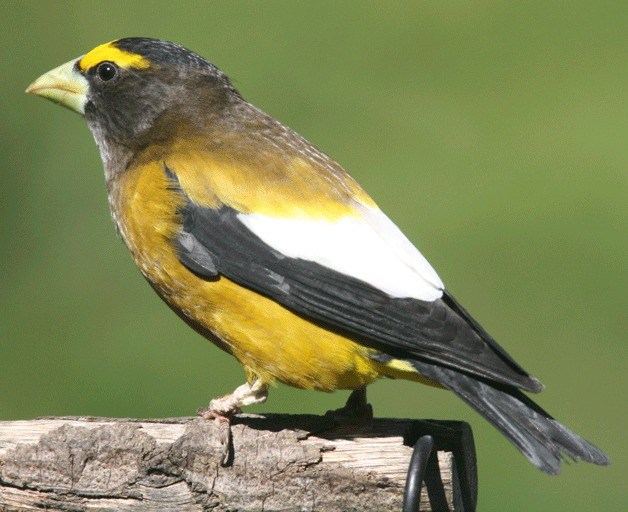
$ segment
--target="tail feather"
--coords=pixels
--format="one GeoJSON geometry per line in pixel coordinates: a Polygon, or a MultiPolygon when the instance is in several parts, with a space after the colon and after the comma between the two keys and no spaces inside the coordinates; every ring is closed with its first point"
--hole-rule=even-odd
{"type": "Polygon", "coordinates": [[[452,369],[438,366],[415,360],[411,363],[423,376],[437,381],[460,397],[505,435],[536,467],[548,474],[560,474],[561,462],[582,460],[599,465],[609,465],[609,459],[602,451],[555,420],[546,412],[529,398],[516,388],[481,380],[452,369]]]}

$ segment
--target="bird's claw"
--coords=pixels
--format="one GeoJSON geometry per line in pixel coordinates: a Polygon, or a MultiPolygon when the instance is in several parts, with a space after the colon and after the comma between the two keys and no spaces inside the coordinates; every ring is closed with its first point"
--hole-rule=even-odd
{"type": "Polygon", "coordinates": [[[233,461],[234,453],[231,426],[233,415],[241,412],[240,407],[264,402],[267,397],[267,385],[256,379],[252,384],[248,382],[240,386],[232,393],[211,400],[208,406],[197,410],[198,415],[206,419],[214,419],[218,425],[219,433],[219,439],[222,446],[222,453],[221,464],[224,466],[228,465],[233,461]]]}
{"type": "Polygon", "coordinates": [[[237,408],[231,411],[226,412],[218,411],[211,404],[206,407],[202,407],[197,410],[197,414],[201,417],[208,420],[215,420],[218,427],[218,437],[222,448],[221,453],[221,466],[227,466],[232,459],[233,453],[233,442],[231,428],[231,423],[233,415],[241,411],[237,408]]]}

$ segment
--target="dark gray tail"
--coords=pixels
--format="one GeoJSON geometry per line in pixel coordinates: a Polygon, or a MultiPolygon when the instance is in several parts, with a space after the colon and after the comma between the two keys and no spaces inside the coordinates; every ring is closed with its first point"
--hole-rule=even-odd
{"type": "Polygon", "coordinates": [[[499,430],[538,468],[548,474],[559,474],[561,461],[568,461],[567,457],[575,461],[582,460],[599,465],[609,465],[609,459],[603,452],[558,422],[519,390],[513,387],[484,381],[454,370],[415,360],[411,363],[422,375],[438,382],[452,391],[478,412],[499,430]]]}

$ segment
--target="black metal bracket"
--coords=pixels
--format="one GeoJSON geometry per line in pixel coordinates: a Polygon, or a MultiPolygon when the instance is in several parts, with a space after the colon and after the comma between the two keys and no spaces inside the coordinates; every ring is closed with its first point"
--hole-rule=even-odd
{"type": "Polygon", "coordinates": [[[418,439],[414,447],[413,453],[409,465],[407,479],[404,493],[403,506],[403,512],[414,512],[418,511],[422,486],[425,476],[425,472],[429,458],[432,452],[433,444],[433,437],[426,435],[418,439]]]}
{"type": "Polygon", "coordinates": [[[475,452],[471,429],[468,424],[461,422],[428,421],[424,423],[428,428],[410,433],[409,439],[416,439],[408,470],[403,502],[403,512],[418,512],[423,483],[425,483],[427,494],[432,512],[475,512],[477,497],[477,481],[475,452]],[[453,456],[452,479],[454,501],[452,510],[448,504],[441,476],[437,454],[438,450],[451,451],[453,456]]]}

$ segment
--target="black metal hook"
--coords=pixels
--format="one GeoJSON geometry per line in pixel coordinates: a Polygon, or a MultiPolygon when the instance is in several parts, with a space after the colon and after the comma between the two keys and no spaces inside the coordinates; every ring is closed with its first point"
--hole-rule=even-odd
{"type": "MultiPolygon", "coordinates": [[[[404,493],[403,512],[418,512],[423,481],[427,490],[428,498],[432,512],[446,512],[450,511],[441,477],[438,459],[434,450],[434,438],[429,435],[424,435],[418,439],[415,445],[409,466],[407,479],[404,493]]],[[[460,510],[464,510],[463,506],[460,510]]]]}
{"type": "Polygon", "coordinates": [[[418,439],[414,446],[413,454],[410,461],[404,494],[403,505],[403,512],[417,512],[419,509],[419,504],[422,486],[425,476],[428,461],[433,449],[434,441],[431,435],[424,435],[418,439]]]}

